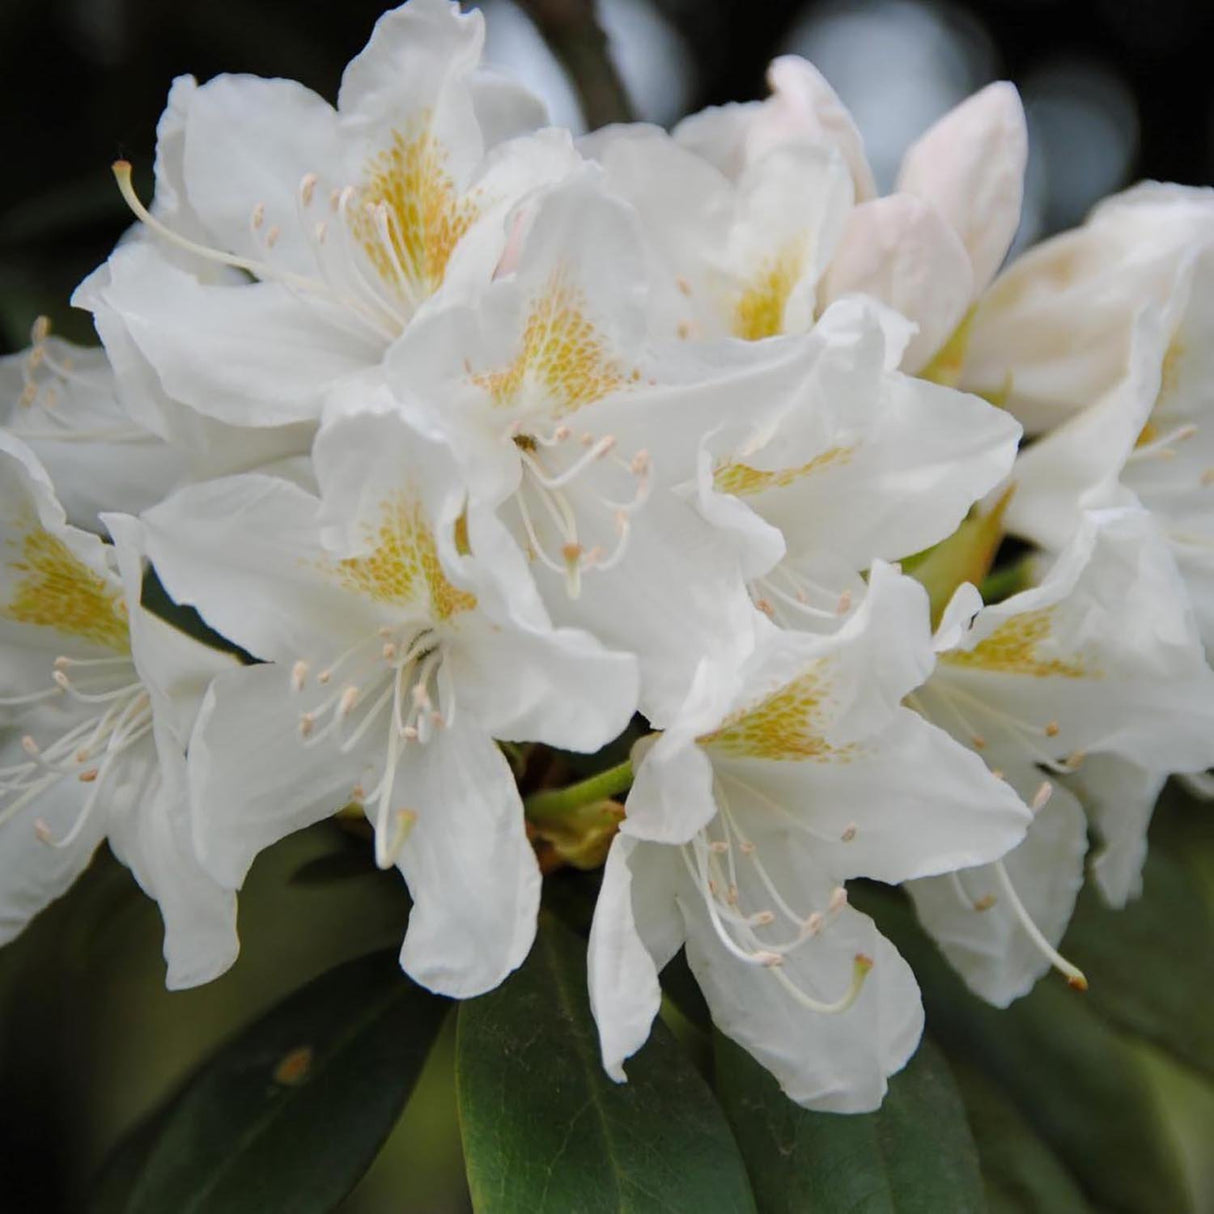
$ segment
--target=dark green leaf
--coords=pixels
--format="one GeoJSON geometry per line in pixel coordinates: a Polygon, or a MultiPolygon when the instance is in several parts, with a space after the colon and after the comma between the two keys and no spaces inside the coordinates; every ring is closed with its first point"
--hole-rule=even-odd
{"type": "Polygon", "coordinates": [[[687,962],[684,950],[680,949],[661,973],[661,985],[664,994],[687,1020],[705,1033],[710,1033],[712,1029],[711,1015],[701,990],[687,962]]]}
{"type": "Polygon", "coordinates": [[[952,1065],[978,1150],[990,1214],[1084,1214],[1090,1208],[1075,1180],[997,1085],[977,1068],[968,1064],[952,1065]]]}
{"type": "Polygon", "coordinates": [[[374,863],[372,845],[370,841],[362,839],[337,826],[331,833],[335,838],[335,850],[313,857],[302,864],[289,876],[288,883],[294,886],[322,886],[359,877],[383,876],[374,863]]]}
{"type": "Polygon", "coordinates": [[[597,1214],[601,1212],[743,1212],[755,1209],[742,1162],[724,1115],[707,1087],[661,1022],[655,1023],[649,1043],[628,1064],[629,1083],[617,1086],[603,1073],[586,991],[585,944],[547,914],[527,963],[498,990],[460,1006],[456,1062],[459,1106],[470,1188],[477,1214],[597,1214]]]}
{"type": "Polygon", "coordinates": [[[874,917],[911,963],[922,988],[929,1028],[954,1056],[970,1061],[997,1082],[1069,1168],[1092,1199],[1109,1210],[1140,1214],[1192,1209],[1174,1144],[1155,1114],[1152,1092],[1135,1051],[1094,1009],[1088,996],[1072,990],[1054,974],[1041,979],[1030,995],[999,1011],[971,995],[920,929],[901,896],[857,888],[855,901],[874,917]]]}
{"type": "MultiPolygon", "coordinates": [[[[1091,1006],[1115,1026],[1146,1038],[1185,1063],[1214,1078],[1214,912],[1186,858],[1153,844],[1145,866],[1143,896],[1118,912],[1104,906],[1090,881],[1084,890],[1062,948],[1084,970],[1089,980],[1091,1006]]],[[[1195,813],[1208,812],[1208,806],[1195,806],[1195,813]]]]}
{"type": "Polygon", "coordinates": [[[966,1214],[985,1210],[976,1150],[962,1105],[943,1055],[926,1040],[905,1070],[894,1078],[880,1111],[850,1116],[809,1111],[790,1101],[763,1067],[737,1045],[717,1033],[716,1044],[718,1088],[749,1169],[761,1214],[835,1214],[836,1210],[868,1214],[966,1214]]]}
{"type": "Polygon", "coordinates": [[[140,1172],[125,1204],[110,1198],[107,1209],[128,1214],[288,1214],[330,1212],[358,1181],[391,1129],[419,1073],[449,1004],[415,985],[401,973],[394,953],[376,953],[339,965],[290,996],[221,1049],[186,1084],[157,1124],[141,1168],[132,1167],[133,1145],[113,1168],[140,1172]]]}

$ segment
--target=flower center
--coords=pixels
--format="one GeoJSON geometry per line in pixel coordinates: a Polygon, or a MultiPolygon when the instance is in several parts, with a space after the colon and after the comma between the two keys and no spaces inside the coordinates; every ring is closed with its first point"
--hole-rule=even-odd
{"type": "Polygon", "coordinates": [[[582,574],[588,570],[605,571],[617,566],[626,555],[634,514],[643,506],[650,492],[651,461],[643,449],[627,460],[616,453],[616,437],[582,433],[576,440],[570,427],[560,424],[547,438],[537,433],[520,433],[521,423],[515,421],[505,434],[518,450],[524,472],[514,498],[528,540],[530,555],[564,579],[569,598],[580,596],[582,574]],[[603,482],[603,469],[611,470],[630,496],[618,497],[603,482]],[[603,518],[614,535],[609,540],[603,534],[603,518]]]}

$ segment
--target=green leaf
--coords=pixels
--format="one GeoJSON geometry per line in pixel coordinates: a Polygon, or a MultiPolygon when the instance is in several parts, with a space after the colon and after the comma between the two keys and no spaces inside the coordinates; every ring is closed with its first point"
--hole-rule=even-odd
{"type": "Polygon", "coordinates": [[[524,966],[495,992],[460,1005],[456,1061],[458,1099],[470,1188],[476,1214],[595,1214],[599,1212],[704,1211],[722,1214],[755,1210],[743,1164],[720,1106],[663,1024],[656,1022],[649,1042],[627,1065],[629,1083],[617,1086],[603,1072],[586,990],[585,943],[550,916],[544,914],[533,951],[524,966]]]}
{"type": "Polygon", "coordinates": [[[762,1066],[720,1033],[716,1034],[717,1086],[749,1168],[759,1209],[764,1214],[835,1214],[836,1210],[868,1214],[963,1214],[985,1210],[977,1156],[965,1113],[944,1058],[926,1039],[906,1069],[894,1078],[880,1111],[863,1115],[843,1115],[808,1111],[789,1100],[762,1066]]]}
{"type": "Polygon", "coordinates": [[[663,993],[689,1022],[707,1034],[712,1032],[712,1022],[707,1003],[686,959],[685,951],[681,948],[663,970],[660,976],[663,993]]]}
{"type": "Polygon", "coordinates": [[[997,1085],[973,1065],[954,1063],[952,1068],[977,1145],[990,1214],[1086,1214],[1090,1207],[1072,1176],[997,1085]]]}
{"type": "Polygon", "coordinates": [[[1153,845],[1144,869],[1144,895],[1119,912],[1105,907],[1089,881],[1081,897],[1063,945],[1064,953],[1083,969],[1089,981],[1091,1006],[1116,1027],[1138,1034],[1208,1076],[1214,1077],[1214,914],[1185,861],[1153,845]]]}
{"type": "Polygon", "coordinates": [[[310,1214],[331,1211],[360,1179],[394,1124],[419,1073],[449,1005],[403,976],[394,953],[380,952],[341,964],[297,991],[219,1050],[185,1085],[156,1124],[141,1167],[132,1167],[132,1148],[119,1147],[116,1169],[140,1174],[125,1204],[108,1193],[106,1209],[125,1214],[310,1214]]]}
{"type": "Polygon", "coordinates": [[[1069,1168],[1092,1199],[1112,1210],[1148,1214],[1192,1210],[1175,1145],[1157,1116],[1153,1092],[1134,1049],[1094,1009],[1088,996],[1070,989],[1054,974],[1040,980],[1031,994],[1000,1011],[972,996],[917,925],[903,897],[856,885],[854,902],[870,913],[911,964],[921,985],[930,1031],[948,1047],[949,1055],[969,1061],[997,1082],[1069,1168]]]}

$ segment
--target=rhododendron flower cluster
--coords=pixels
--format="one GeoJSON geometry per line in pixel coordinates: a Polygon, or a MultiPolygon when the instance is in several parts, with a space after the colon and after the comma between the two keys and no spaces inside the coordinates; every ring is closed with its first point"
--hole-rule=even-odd
{"type": "Polygon", "coordinates": [[[847,895],[856,878],[905,885],[924,925],[977,994],[1005,1006],[1054,966],[1081,988],[1086,979],[1058,949],[1093,845],[1095,882],[1115,906],[1137,894],[1150,810],[1165,779],[1214,765],[1214,425],[1214,193],[1148,184],[1102,204],[1087,223],[1001,268],[1019,221],[1027,132],[1015,88],[993,84],[944,117],[908,151],[893,194],[878,198],[856,126],[820,74],[796,57],[772,64],[768,100],[704,111],[676,127],[614,126],[575,142],[522,86],[482,68],[483,18],[444,0],[412,0],[384,16],[345,73],[336,106],[291,82],[240,76],[175,80],[158,131],[154,196],[141,199],[124,162],[114,172],[136,222],[72,300],[92,314],[102,349],[78,350],[36,324],[30,350],[0,363],[0,646],[0,937],[9,939],[74,880],[104,839],[162,909],[170,986],[205,983],[235,961],[237,893],[257,853],[291,832],[334,815],[364,814],[374,863],[399,870],[413,900],[399,960],[416,982],[458,999],[493,989],[528,955],[543,887],[532,805],[550,815],[630,790],[596,856],[605,865],[587,949],[590,992],[606,1071],[622,1082],[659,1009],[659,973],[682,948],[719,1029],[748,1049],[801,1105],[843,1112],[871,1110],[918,1045],[924,1019],[913,971],[847,895]],[[147,571],[214,631],[189,636],[141,603],[147,571]],[[622,737],[632,758],[581,783],[560,755],[594,755],[622,737]]]}

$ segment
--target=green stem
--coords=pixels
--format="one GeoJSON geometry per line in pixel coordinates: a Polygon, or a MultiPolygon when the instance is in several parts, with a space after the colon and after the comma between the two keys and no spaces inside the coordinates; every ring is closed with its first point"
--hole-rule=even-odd
{"type": "Polygon", "coordinates": [[[563,817],[584,806],[612,798],[628,789],[633,781],[632,763],[629,759],[621,763],[562,789],[540,791],[527,796],[524,801],[525,812],[529,818],[541,820],[563,817]]]}

